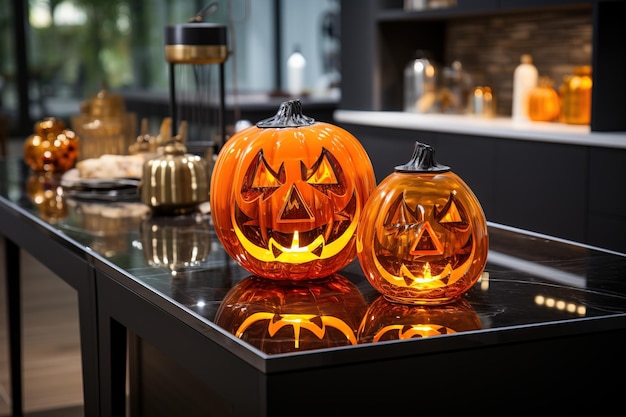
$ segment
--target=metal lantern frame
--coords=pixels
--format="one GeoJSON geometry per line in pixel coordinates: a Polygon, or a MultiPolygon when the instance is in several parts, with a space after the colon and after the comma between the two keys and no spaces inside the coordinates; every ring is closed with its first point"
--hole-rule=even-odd
{"type": "Polygon", "coordinates": [[[176,100],[176,92],[177,86],[175,72],[175,66],[181,64],[219,65],[219,128],[221,136],[221,143],[225,143],[226,137],[225,108],[225,63],[228,56],[227,35],[227,26],[223,24],[193,21],[195,22],[167,26],[165,32],[165,54],[166,60],[169,64],[169,91],[170,111],[172,119],[172,138],[176,137],[176,130],[178,107],[176,100]]]}

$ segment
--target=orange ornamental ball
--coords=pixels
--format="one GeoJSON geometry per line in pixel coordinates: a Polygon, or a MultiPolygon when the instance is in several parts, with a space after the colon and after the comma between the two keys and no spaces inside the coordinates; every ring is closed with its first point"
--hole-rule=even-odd
{"type": "Polygon", "coordinates": [[[77,158],[79,142],[78,138],[73,131],[65,128],[65,123],[61,120],[50,117],[42,120],[35,124],[34,134],[28,137],[24,144],[24,159],[26,163],[33,171],[42,172],[56,172],[61,173],[73,168],[77,158]]]}
{"type": "Polygon", "coordinates": [[[376,185],[373,168],[366,152],[358,140],[346,130],[331,124],[317,121],[304,115],[299,100],[283,102],[277,114],[233,135],[219,153],[213,171],[210,190],[211,213],[217,236],[230,256],[252,274],[278,280],[297,280],[327,277],[349,264],[356,256],[355,240],[357,227],[366,201],[376,185]]]}
{"type": "Polygon", "coordinates": [[[434,151],[430,146],[417,142],[413,156],[409,163],[396,167],[394,172],[380,183],[366,204],[357,233],[357,251],[360,264],[369,282],[390,301],[411,304],[445,304],[457,299],[477,282],[485,267],[488,250],[488,237],[485,216],[478,200],[466,183],[446,166],[438,164],[434,157],[434,151]]]}
{"type": "Polygon", "coordinates": [[[250,276],[242,280],[230,290],[221,303],[216,314],[215,323],[240,339],[268,354],[274,354],[354,345],[358,344],[357,333],[361,320],[367,309],[367,302],[355,284],[338,274],[323,279],[291,281],[280,281],[254,276],[250,276]]]}

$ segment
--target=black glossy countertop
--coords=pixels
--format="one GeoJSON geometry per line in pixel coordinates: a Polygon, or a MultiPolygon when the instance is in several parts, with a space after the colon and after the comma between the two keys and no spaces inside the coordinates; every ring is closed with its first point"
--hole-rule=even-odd
{"type": "MultiPolygon", "coordinates": [[[[417,338],[441,339],[469,335],[461,345],[483,344],[514,337],[535,338],[624,326],[626,318],[626,255],[489,223],[490,250],[487,265],[480,281],[468,291],[460,302],[442,307],[424,307],[396,305],[385,300],[367,282],[356,260],[336,277],[309,282],[279,283],[253,277],[234,262],[223,249],[212,228],[208,205],[201,206],[195,214],[171,217],[153,217],[146,206],[131,197],[122,202],[98,195],[98,200],[67,197],[54,178],[45,178],[33,173],[18,160],[0,160],[0,206],[44,225],[51,233],[65,238],[77,253],[89,253],[100,262],[134,280],[142,292],[180,310],[181,316],[207,323],[225,334],[235,333],[233,317],[247,309],[265,310],[258,320],[276,324],[276,336],[248,334],[247,342],[234,341],[256,356],[266,359],[273,355],[375,343],[394,343],[396,339],[417,338]],[[328,330],[328,335],[342,327],[341,335],[305,343],[305,333],[328,330]],[[278,323],[290,310],[306,317],[307,323],[278,323]],[[382,322],[378,330],[358,329],[365,317],[382,322]],[[343,321],[340,327],[320,317],[337,316],[343,321]],[[245,300],[233,298],[236,292],[247,295],[245,300]],[[293,339],[298,330],[302,341],[299,345],[293,339]],[[353,334],[344,330],[347,324],[353,334]],[[428,330],[418,327],[429,324],[428,330]]],[[[232,336],[227,338],[223,345],[232,346],[232,336]]]]}

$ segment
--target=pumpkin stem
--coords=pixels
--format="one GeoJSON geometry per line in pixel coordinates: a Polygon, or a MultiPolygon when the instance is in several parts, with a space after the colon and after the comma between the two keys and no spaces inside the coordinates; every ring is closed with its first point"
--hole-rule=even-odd
{"type": "Polygon", "coordinates": [[[308,117],[303,114],[301,102],[297,99],[283,102],[280,106],[278,112],[273,117],[257,122],[256,126],[260,128],[274,128],[297,127],[309,126],[315,123],[315,119],[308,117]]]}
{"type": "Polygon", "coordinates": [[[427,172],[431,173],[446,172],[451,171],[450,167],[437,163],[435,159],[435,150],[429,145],[416,141],[415,147],[410,161],[403,165],[395,166],[395,172],[427,172]]]}

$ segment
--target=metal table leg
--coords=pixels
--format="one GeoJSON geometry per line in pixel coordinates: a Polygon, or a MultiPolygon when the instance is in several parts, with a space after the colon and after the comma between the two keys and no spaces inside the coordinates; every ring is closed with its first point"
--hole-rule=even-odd
{"type": "Polygon", "coordinates": [[[5,252],[6,292],[8,312],[9,346],[11,389],[11,405],[13,417],[23,417],[22,370],[22,331],[21,308],[20,248],[12,241],[5,238],[5,252]]]}

